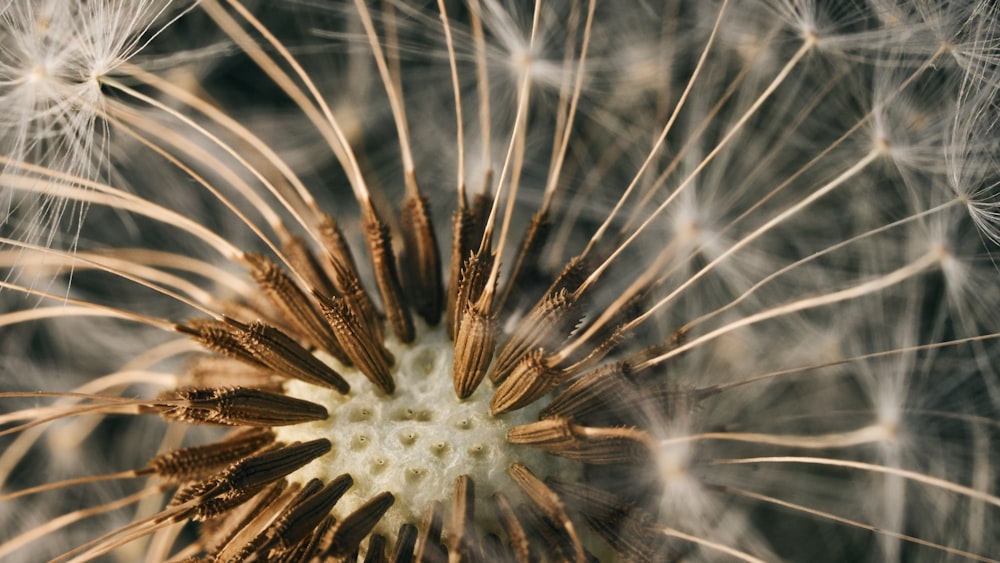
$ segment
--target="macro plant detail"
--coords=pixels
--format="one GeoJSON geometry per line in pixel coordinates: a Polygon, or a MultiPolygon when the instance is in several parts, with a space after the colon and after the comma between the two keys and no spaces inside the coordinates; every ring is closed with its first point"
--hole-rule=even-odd
{"type": "Polygon", "coordinates": [[[71,561],[353,561],[996,560],[1000,550],[998,322],[1000,11],[988,2],[799,2],[794,0],[623,2],[588,0],[462,1],[14,0],[0,5],[0,266],[0,485],[0,559],[71,561]]]}

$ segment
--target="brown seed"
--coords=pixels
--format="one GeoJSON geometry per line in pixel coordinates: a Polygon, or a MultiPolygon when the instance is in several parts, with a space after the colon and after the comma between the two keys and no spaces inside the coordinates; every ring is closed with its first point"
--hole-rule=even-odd
{"type": "Polygon", "coordinates": [[[353,553],[361,542],[368,534],[394,502],[394,498],[391,493],[383,492],[370,500],[345,518],[333,529],[328,554],[333,557],[342,557],[353,553]]]}
{"type": "Polygon", "coordinates": [[[574,425],[563,419],[548,419],[508,429],[507,439],[510,443],[527,445],[560,456],[593,464],[620,464],[637,463],[648,459],[649,451],[637,431],[628,429],[608,428],[595,429],[574,425]]]}
{"type": "Polygon", "coordinates": [[[520,504],[516,508],[516,512],[526,531],[532,548],[533,560],[557,561],[561,563],[568,563],[577,561],[576,552],[572,542],[567,534],[558,523],[546,516],[542,509],[532,502],[520,504]]]}
{"type": "Polygon", "coordinates": [[[282,242],[282,249],[290,264],[291,268],[300,273],[312,288],[325,294],[334,294],[337,290],[331,278],[323,268],[320,262],[303,237],[296,235],[290,235],[282,242]]]}
{"type": "Polygon", "coordinates": [[[279,500],[287,488],[287,482],[279,481],[267,487],[254,498],[219,518],[208,519],[203,522],[199,530],[206,552],[218,555],[212,560],[219,561],[227,561],[231,558],[221,557],[224,549],[235,542],[242,545],[250,536],[248,530],[256,530],[252,523],[266,513],[268,521],[273,513],[274,507],[282,504],[279,500]],[[243,537],[243,542],[236,538],[243,537]]]}
{"type": "Polygon", "coordinates": [[[388,229],[378,216],[372,207],[368,206],[365,210],[363,216],[365,236],[372,260],[375,277],[378,285],[389,324],[397,338],[403,342],[408,343],[414,339],[414,329],[396,269],[395,260],[388,229]]]}
{"type": "Polygon", "coordinates": [[[493,533],[488,533],[483,536],[481,561],[489,562],[496,561],[500,562],[513,561],[513,557],[509,549],[504,544],[500,537],[493,533]]]}
{"type": "Polygon", "coordinates": [[[645,309],[642,304],[647,295],[642,291],[637,291],[622,305],[614,309],[611,318],[597,327],[595,334],[588,339],[596,344],[578,347],[577,354],[567,359],[564,363],[564,370],[568,376],[576,375],[595,366],[617,347],[631,329],[630,322],[642,314],[645,309]]]}
{"type": "Polygon", "coordinates": [[[227,357],[207,356],[202,356],[194,359],[189,367],[182,375],[180,382],[180,386],[197,387],[218,387],[235,386],[259,388],[274,391],[280,390],[283,379],[270,370],[256,363],[247,363],[227,357]]]}
{"type": "Polygon", "coordinates": [[[579,347],[585,353],[570,360],[570,364],[564,366],[562,377],[565,379],[579,374],[594,367],[610,353],[624,338],[626,334],[624,325],[617,325],[601,332],[602,333],[596,337],[600,339],[596,345],[579,347]]]}
{"type": "MultiPolygon", "coordinates": [[[[550,286],[546,292],[546,295],[552,295],[557,293],[563,289],[570,293],[576,293],[593,269],[591,262],[582,256],[575,256],[567,262],[563,269],[550,286]]],[[[577,295],[577,300],[583,296],[577,295]]]]}
{"type": "Polygon", "coordinates": [[[189,321],[185,324],[178,324],[174,327],[176,331],[190,336],[207,349],[256,367],[266,368],[267,366],[243,346],[240,340],[240,331],[223,322],[213,319],[196,319],[189,321]]]}
{"type": "Polygon", "coordinates": [[[285,476],[309,463],[315,459],[329,452],[332,446],[329,440],[322,438],[306,442],[295,443],[273,451],[258,454],[241,462],[226,472],[226,479],[232,483],[234,488],[241,488],[262,482],[269,482],[285,476]]]}
{"type": "Polygon", "coordinates": [[[656,533],[656,520],[651,514],[631,503],[603,490],[579,483],[552,478],[546,482],[567,504],[570,508],[580,513],[588,523],[618,554],[624,560],[645,563],[661,562],[674,559],[667,550],[662,534],[656,533]]]}
{"type": "Polygon", "coordinates": [[[548,294],[534,306],[517,325],[514,331],[507,339],[497,355],[489,375],[494,384],[505,380],[516,367],[518,363],[530,350],[538,348],[554,349],[563,344],[569,337],[572,330],[579,321],[579,311],[578,302],[563,288],[552,294],[548,294]]]}
{"type": "MultiPolygon", "coordinates": [[[[320,214],[320,218],[317,228],[326,251],[335,259],[352,271],[357,272],[357,266],[349,246],[347,243],[342,231],[336,221],[332,216],[325,214],[320,214]]],[[[332,276],[332,279],[336,280],[338,276],[332,276]]]]}
{"type": "Polygon", "coordinates": [[[363,329],[371,338],[380,342],[384,340],[384,336],[382,328],[382,322],[370,298],[363,288],[360,279],[355,271],[351,270],[344,265],[334,260],[330,260],[332,267],[338,274],[340,294],[348,304],[363,329]]]}
{"type": "Polygon", "coordinates": [[[642,364],[649,360],[672,350],[684,343],[689,328],[683,327],[674,331],[668,340],[645,348],[634,354],[629,357],[629,362],[634,365],[642,364]]]}
{"type": "Polygon", "coordinates": [[[584,550],[576,533],[574,525],[567,516],[562,502],[556,494],[541,481],[525,466],[519,463],[514,463],[507,469],[509,474],[547,519],[565,533],[572,545],[572,559],[578,563],[582,563],[585,559],[584,550]]]}
{"type": "Polygon", "coordinates": [[[486,285],[493,262],[494,257],[491,253],[483,251],[468,255],[464,261],[459,279],[459,285],[455,305],[455,331],[456,335],[461,325],[461,320],[470,305],[477,303],[482,295],[487,290],[486,285]]]}
{"type": "Polygon", "coordinates": [[[294,562],[313,561],[321,557],[324,551],[324,547],[322,543],[323,538],[335,525],[336,521],[332,515],[327,514],[322,520],[309,534],[306,539],[300,542],[298,547],[289,553],[282,561],[294,562]]]}
{"type": "Polygon", "coordinates": [[[331,509],[342,496],[353,484],[353,479],[348,475],[342,475],[323,486],[317,486],[315,491],[309,491],[305,489],[291,502],[287,508],[269,527],[270,543],[281,549],[290,548],[313,532],[318,525],[328,516],[331,509]]]}
{"type": "Polygon", "coordinates": [[[277,552],[288,549],[294,542],[286,542],[286,523],[295,507],[319,492],[323,485],[319,479],[312,479],[296,490],[297,485],[290,486],[289,494],[294,492],[274,504],[281,508],[265,525],[259,526],[257,535],[243,545],[242,551],[248,556],[253,555],[261,556],[268,555],[268,559],[277,559],[273,555],[277,552]]]}
{"type": "Polygon", "coordinates": [[[387,559],[385,553],[386,540],[381,534],[376,534],[371,536],[369,541],[364,563],[387,563],[387,559]]]}
{"type": "Polygon", "coordinates": [[[544,418],[552,418],[559,417],[569,419],[586,418],[599,413],[605,412],[633,389],[630,365],[622,361],[604,365],[575,380],[561,392],[541,411],[540,416],[544,418]]]}
{"type": "Polygon", "coordinates": [[[332,368],[318,359],[281,331],[258,320],[246,325],[230,320],[229,322],[240,330],[240,344],[261,362],[280,374],[314,384],[334,389],[346,395],[350,388],[348,383],[332,368]]]}
{"type": "Polygon", "coordinates": [[[450,524],[448,529],[449,561],[453,563],[457,561],[469,561],[476,550],[476,539],[473,531],[475,514],[475,488],[473,480],[467,475],[461,475],[456,480],[452,500],[450,524]]]}
{"type": "Polygon", "coordinates": [[[419,196],[409,196],[404,202],[401,212],[401,227],[404,244],[403,262],[407,276],[408,296],[420,316],[430,325],[435,325],[439,322],[443,306],[442,299],[441,265],[437,242],[427,204],[426,198],[419,196]]]}
{"type": "MultiPolygon", "coordinates": [[[[490,206],[490,200],[484,192],[476,196],[470,209],[463,200],[459,202],[459,207],[453,215],[452,236],[452,246],[446,314],[447,330],[449,338],[453,339],[458,327],[458,321],[465,303],[471,299],[477,299],[481,289],[470,292],[466,291],[466,296],[460,295],[468,257],[476,253],[484,233],[490,206]]],[[[490,266],[488,265],[481,272],[488,272],[490,266]]],[[[485,282],[485,273],[479,277],[485,282]]]]}
{"type": "Polygon", "coordinates": [[[266,429],[253,428],[239,431],[219,442],[176,450],[155,457],[138,473],[143,474],[149,472],[155,473],[159,477],[168,481],[177,483],[206,477],[208,473],[235,462],[257,451],[274,440],[274,434],[266,429]]]}
{"type": "Polygon", "coordinates": [[[520,563],[530,563],[531,559],[531,550],[527,534],[518,518],[516,513],[505,496],[501,492],[496,492],[493,497],[495,501],[498,514],[504,526],[511,549],[516,560],[520,563]]]}
{"type": "Polygon", "coordinates": [[[452,234],[451,255],[449,264],[449,279],[446,298],[445,316],[446,330],[449,338],[453,340],[456,327],[455,318],[456,314],[455,307],[457,300],[461,273],[465,257],[472,253],[467,233],[470,229],[471,214],[465,207],[463,202],[452,214],[452,234]]]}
{"type": "Polygon", "coordinates": [[[219,474],[208,479],[182,488],[177,492],[171,502],[171,506],[177,506],[198,499],[198,508],[214,499],[241,498],[247,493],[255,493],[272,482],[282,478],[328,452],[332,446],[328,439],[320,439],[286,446],[274,446],[235,463],[219,474]]]}
{"type": "Polygon", "coordinates": [[[392,355],[382,349],[382,344],[360,329],[358,321],[344,300],[336,297],[327,298],[317,294],[324,315],[347,355],[369,380],[385,393],[392,394],[395,389],[395,384],[390,372],[390,365],[386,359],[392,355]]]}
{"type": "Polygon", "coordinates": [[[396,541],[390,561],[393,563],[412,563],[414,559],[414,547],[417,537],[417,530],[412,524],[402,524],[396,535],[396,541]]]}
{"type": "Polygon", "coordinates": [[[524,234],[515,262],[512,268],[499,301],[500,308],[504,310],[511,310],[506,306],[511,305],[508,300],[512,291],[515,287],[522,287],[526,278],[531,278],[539,275],[538,262],[553,224],[547,209],[543,208],[536,212],[524,234]]]}
{"type": "Polygon", "coordinates": [[[497,389],[491,403],[491,412],[494,416],[522,408],[536,400],[553,389],[564,380],[565,376],[563,371],[548,365],[543,349],[537,349],[532,352],[525,354],[510,375],[497,389]]]}
{"type": "Polygon", "coordinates": [[[189,519],[196,522],[200,522],[221,516],[228,513],[235,508],[250,500],[264,489],[266,485],[261,484],[231,490],[202,499],[194,506],[182,513],[182,519],[189,519]]]}
{"type": "MultiPolygon", "coordinates": [[[[289,484],[282,480],[269,487],[253,501],[245,504],[255,506],[243,519],[242,525],[232,531],[231,536],[215,550],[214,561],[218,563],[246,561],[260,555],[260,551],[268,539],[266,533],[270,524],[276,517],[301,490],[298,484],[289,484]]],[[[221,520],[217,519],[208,522],[221,520]]]]}
{"type": "Polygon", "coordinates": [[[254,254],[245,254],[244,259],[249,266],[253,277],[262,291],[271,303],[280,313],[285,322],[301,336],[310,341],[314,345],[336,357],[344,363],[351,363],[327,323],[323,319],[318,307],[281,268],[278,264],[260,255],[254,254]]]}
{"type": "Polygon", "coordinates": [[[248,388],[216,388],[212,389],[187,388],[173,391],[170,396],[175,399],[166,405],[162,416],[187,422],[240,426],[282,426],[326,419],[329,414],[324,407],[304,400],[293,398],[283,394],[248,388]]]}
{"type": "Polygon", "coordinates": [[[440,502],[434,501],[425,510],[417,538],[414,559],[419,563],[440,563],[447,560],[447,554],[441,544],[442,522],[443,509],[440,502]]]}
{"type": "Polygon", "coordinates": [[[462,399],[469,397],[477,388],[485,376],[492,359],[496,335],[496,325],[494,316],[487,311],[481,311],[481,302],[467,304],[465,312],[461,317],[459,329],[456,335],[453,360],[453,383],[457,396],[462,399]]]}

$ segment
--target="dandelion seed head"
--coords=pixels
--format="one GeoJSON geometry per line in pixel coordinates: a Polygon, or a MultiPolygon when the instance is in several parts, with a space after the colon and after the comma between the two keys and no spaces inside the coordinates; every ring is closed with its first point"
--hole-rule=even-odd
{"type": "Polygon", "coordinates": [[[997,286],[997,12],[988,2],[771,0],[649,3],[468,1],[279,3],[56,0],[2,4],[0,99],[21,109],[1,117],[2,194],[25,228],[1,229],[0,278],[51,277],[50,291],[0,280],[0,370],[17,374],[0,395],[0,504],[0,557],[181,560],[437,559],[453,561],[880,560],[983,558],[996,551],[997,487],[997,286]],[[32,244],[64,210],[93,208],[78,239],[32,244]],[[188,44],[203,23],[220,42],[194,54],[188,44]]]}

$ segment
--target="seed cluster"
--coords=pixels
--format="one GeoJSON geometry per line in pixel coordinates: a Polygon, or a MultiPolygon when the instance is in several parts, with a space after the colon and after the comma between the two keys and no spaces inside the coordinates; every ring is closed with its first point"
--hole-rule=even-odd
{"type": "MultiPolygon", "coordinates": [[[[384,323],[361,284],[355,260],[331,219],[324,219],[321,255],[297,239],[286,239],[286,256],[295,258],[298,282],[280,264],[257,254],[244,254],[244,263],[270,308],[268,320],[200,319],[175,325],[175,329],[231,362],[189,372],[192,383],[143,408],[183,422],[271,428],[259,450],[241,450],[242,434],[184,457],[196,479],[181,488],[171,504],[181,517],[206,522],[204,541],[217,561],[232,556],[292,557],[310,553],[340,556],[355,550],[381,550],[382,537],[396,535],[395,558],[444,550],[467,558],[490,552],[528,554],[528,541],[539,542],[557,558],[581,561],[590,542],[583,541],[553,486],[566,488],[583,474],[579,464],[644,464],[651,445],[643,433],[626,429],[594,429],[568,422],[585,416],[607,397],[593,395],[593,377],[567,389],[548,406],[559,414],[545,414],[539,400],[569,376],[598,362],[618,342],[618,330],[600,331],[603,344],[562,367],[545,363],[543,350],[567,341],[581,320],[585,270],[581,260],[573,260],[501,343],[496,317],[495,256],[484,248],[469,252],[448,303],[455,313],[420,306],[424,319],[412,319],[407,297],[421,292],[406,283],[438,260],[432,248],[420,242],[420,259],[399,262],[412,268],[401,278],[386,231],[372,209],[365,232],[386,315],[384,323]],[[246,503],[255,516],[236,528],[229,513],[246,503]],[[213,471],[234,450],[244,454],[220,474],[213,471]],[[505,494],[519,490],[528,503],[512,505],[505,494]],[[207,387],[197,379],[208,374],[217,387],[207,387]],[[239,381],[261,381],[258,387],[238,386],[239,381]],[[425,323],[445,317],[446,322],[433,328],[425,323]],[[505,535],[507,546],[491,543],[505,535]],[[497,389],[482,384],[487,375],[497,389]]],[[[643,509],[617,498],[604,499],[611,512],[590,505],[591,495],[579,494],[576,507],[609,532],[608,544],[642,552],[645,560],[658,553],[652,528],[639,528],[626,538],[611,519],[643,509]]],[[[456,214],[456,233],[475,231],[488,241],[484,212],[456,214]]],[[[419,205],[401,216],[408,232],[431,228],[419,205]]],[[[607,376],[632,373],[624,362],[617,365],[607,376]]],[[[632,385],[624,380],[618,393],[632,385]]]]}
{"type": "MultiPolygon", "coordinates": [[[[324,436],[332,442],[331,452],[292,476],[300,482],[314,477],[326,481],[340,474],[363,475],[338,503],[333,516],[349,513],[379,491],[389,491],[398,499],[376,527],[376,533],[391,534],[408,522],[420,522],[423,510],[434,502],[448,502],[456,479],[464,474],[479,485],[472,500],[480,506],[488,506],[489,489],[483,485],[506,482],[505,469],[518,460],[544,475],[555,474],[571,476],[580,471],[573,464],[525,447],[517,447],[507,442],[507,429],[536,419],[538,409],[524,409],[501,418],[489,415],[489,388],[480,388],[467,399],[458,399],[453,392],[450,374],[453,352],[442,327],[431,328],[418,324],[414,344],[404,345],[391,337],[386,344],[397,360],[391,375],[400,383],[390,396],[367,384],[356,385],[347,396],[299,381],[286,384],[286,394],[327,406],[331,414],[324,420],[274,429],[277,441],[306,441],[324,436]]],[[[354,369],[334,363],[349,381],[361,375],[354,369]]],[[[488,526],[489,518],[483,517],[479,525],[488,526]]]]}

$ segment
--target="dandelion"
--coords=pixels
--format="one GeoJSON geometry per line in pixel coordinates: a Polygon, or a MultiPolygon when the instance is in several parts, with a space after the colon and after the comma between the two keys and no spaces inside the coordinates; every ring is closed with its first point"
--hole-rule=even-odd
{"type": "Polygon", "coordinates": [[[53,200],[89,210],[70,238],[34,236],[59,222],[9,209],[2,234],[4,411],[0,414],[0,555],[25,560],[269,561],[904,560],[994,560],[999,499],[996,446],[1000,409],[996,274],[997,46],[1000,15],[990,3],[668,2],[661,6],[596,2],[305,2],[276,6],[227,0],[159,4],[107,0],[81,3],[9,2],[3,9],[3,99],[17,100],[4,136],[2,188],[5,199],[46,210],[53,200]],[[38,72],[39,46],[74,62],[74,72],[38,72]],[[195,53],[185,38],[208,29],[212,48],[195,53]]]}

